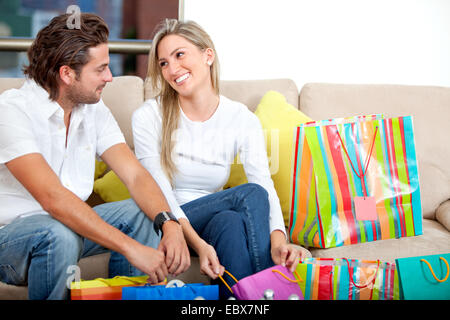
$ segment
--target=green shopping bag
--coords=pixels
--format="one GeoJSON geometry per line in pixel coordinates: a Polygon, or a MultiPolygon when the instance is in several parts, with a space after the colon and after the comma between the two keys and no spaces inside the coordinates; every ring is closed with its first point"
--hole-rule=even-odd
{"type": "Polygon", "coordinates": [[[400,279],[400,287],[404,300],[450,300],[450,284],[449,273],[450,271],[448,262],[450,259],[450,253],[446,254],[432,255],[395,259],[400,279]]]}

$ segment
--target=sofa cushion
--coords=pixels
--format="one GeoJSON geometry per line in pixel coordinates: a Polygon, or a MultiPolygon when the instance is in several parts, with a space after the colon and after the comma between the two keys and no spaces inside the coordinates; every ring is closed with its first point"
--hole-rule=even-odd
{"type": "Polygon", "coordinates": [[[365,114],[384,113],[387,117],[413,115],[416,149],[418,159],[419,175],[424,218],[434,219],[436,210],[442,202],[450,198],[450,167],[447,162],[450,157],[450,150],[447,139],[449,124],[450,88],[430,86],[382,85],[357,85],[313,83],[304,85],[301,90],[299,100],[300,109],[314,119],[323,119],[365,114]]]}
{"type": "Polygon", "coordinates": [[[143,86],[143,81],[140,77],[134,76],[120,76],[118,77],[114,77],[112,82],[108,83],[104,89],[102,96],[104,102],[111,111],[124,135],[127,143],[130,148],[134,149],[131,124],[131,117],[133,112],[142,105],[144,101],[143,86]]]}
{"type": "Polygon", "coordinates": [[[450,231],[450,200],[447,200],[447,201],[440,205],[436,211],[436,219],[450,231]]]}
{"type": "MultiPolygon", "coordinates": [[[[289,222],[290,202],[290,185],[292,162],[292,155],[294,128],[299,125],[312,120],[310,118],[288,103],[283,95],[276,91],[271,90],[266,93],[261,100],[255,112],[261,123],[266,136],[267,150],[272,178],[280,203],[286,226],[289,222]]],[[[242,164],[235,160],[231,167],[229,179],[224,188],[233,187],[247,182],[246,176],[242,164]]]]}
{"type": "Polygon", "coordinates": [[[110,171],[102,177],[96,180],[95,180],[93,189],[95,193],[101,197],[103,201],[108,202],[120,201],[122,200],[129,199],[131,196],[127,188],[123,183],[113,171],[110,171]]]}
{"type": "Polygon", "coordinates": [[[0,78],[0,94],[5,91],[13,88],[17,89],[21,87],[25,81],[25,78],[0,78]]]}

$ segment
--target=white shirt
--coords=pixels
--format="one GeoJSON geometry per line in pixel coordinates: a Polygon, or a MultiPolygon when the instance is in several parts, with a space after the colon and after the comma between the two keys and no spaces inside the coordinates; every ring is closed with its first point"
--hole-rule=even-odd
{"type": "Polygon", "coordinates": [[[87,105],[81,105],[74,108],[71,114],[67,144],[66,148],[66,128],[64,122],[64,112],[57,102],[51,101],[47,92],[33,80],[27,80],[21,88],[8,90],[0,95],[0,225],[9,223],[16,217],[43,211],[42,207],[10,172],[6,167],[5,163],[18,157],[32,153],[40,153],[59,178],[62,184],[85,202],[93,190],[96,153],[99,157],[109,148],[115,144],[125,142],[123,135],[110,111],[101,100],[97,104],[87,105]]]}
{"type": "Polygon", "coordinates": [[[201,197],[221,190],[229,178],[230,167],[238,151],[244,167],[248,182],[257,183],[266,189],[269,195],[270,211],[270,231],[279,230],[285,233],[284,222],[280,205],[270,174],[267,157],[264,135],[259,119],[244,105],[220,95],[220,101],[218,107],[212,117],[203,122],[191,121],[180,108],[180,123],[179,127],[173,136],[176,140],[173,152],[173,159],[177,169],[174,176],[174,187],[171,186],[161,167],[160,160],[161,144],[162,118],[159,106],[155,99],[148,100],[138,109],[133,113],[132,124],[136,156],[157,182],[162,190],[174,215],[178,218],[187,218],[179,206],[201,197]]]}

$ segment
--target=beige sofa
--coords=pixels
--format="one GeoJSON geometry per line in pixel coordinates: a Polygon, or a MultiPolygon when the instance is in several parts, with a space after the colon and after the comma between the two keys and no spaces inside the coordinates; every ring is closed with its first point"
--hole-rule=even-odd
{"type": "MultiPolygon", "coordinates": [[[[273,79],[269,80],[221,81],[221,93],[229,98],[243,102],[254,112],[263,95],[271,89],[283,94],[288,102],[315,120],[364,114],[383,113],[388,116],[414,115],[416,145],[418,156],[423,212],[423,235],[406,238],[386,240],[328,249],[309,248],[313,257],[342,257],[388,261],[393,262],[397,258],[450,252],[450,148],[446,138],[450,135],[450,88],[422,86],[379,85],[310,84],[306,84],[299,92],[295,83],[288,79],[273,79]]],[[[140,78],[131,76],[116,77],[104,90],[103,99],[112,111],[125,135],[128,144],[133,148],[133,143],[130,119],[132,112],[151,96],[151,92],[140,78]]],[[[102,254],[80,260],[81,279],[92,279],[98,277],[107,277],[107,262],[110,254],[102,254]]],[[[27,299],[27,288],[8,285],[0,282],[0,299],[27,299]]],[[[178,278],[188,282],[208,282],[208,278],[199,274],[198,258],[193,258],[191,268],[178,278]]],[[[23,79],[0,79],[0,93],[9,88],[22,86],[23,79]]],[[[87,202],[92,205],[102,202],[94,193],[87,202]]]]}

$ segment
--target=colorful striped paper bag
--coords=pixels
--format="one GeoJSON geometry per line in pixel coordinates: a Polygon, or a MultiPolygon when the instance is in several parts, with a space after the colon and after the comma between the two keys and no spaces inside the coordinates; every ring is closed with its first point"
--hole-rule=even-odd
{"type": "Polygon", "coordinates": [[[299,284],[304,296],[304,300],[399,300],[400,296],[399,283],[399,279],[395,264],[385,262],[360,260],[324,258],[307,258],[297,266],[296,271],[299,277],[303,280],[299,284]]]}
{"type": "Polygon", "coordinates": [[[385,119],[382,115],[372,115],[345,119],[320,121],[299,126],[295,132],[294,157],[289,230],[291,241],[299,245],[326,248],[422,234],[422,211],[412,117],[408,116],[385,119]]]}
{"type": "MultiPolygon", "coordinates": [[[[122,288],[132,286],[143,286],[147,284],[148,276],[138,276],[132,277],[122,276],[118,276],[109,279],[99,278],[92,280],[83,280],[71,283],[71,300],[122,300],[122,288]]],[[[166,284],[166,280],[158,284],[166,284]]]]}

